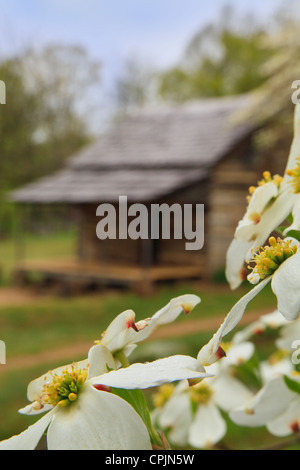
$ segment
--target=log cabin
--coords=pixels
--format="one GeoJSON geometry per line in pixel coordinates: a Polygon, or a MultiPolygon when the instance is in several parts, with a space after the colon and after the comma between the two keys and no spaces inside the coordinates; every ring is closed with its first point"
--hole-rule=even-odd
{"type": "Polygon", "coordinates": [[[24,277],[35,270],[46,278],[72,283],[96,283],[100,285],[133,286],[138,292],[151,292],[154,284],[163,281],[198,279],[209,279],[215,273],[224,269],[226,251],[233,236],[237,223],[244,214],[249,186],[257,182],[266,168],[275,173],[282,171],[279,163],[255,153],[253,139],[257,129],[248,122],[240,122],[235,118],[249,103],[249,95],[233,97],[204,99],[181,104],[167,103],[146,106],[131,112],[114,124],[99,139],[70,158],[63,169],[13,192],[12,199],[20,207],[25,204],[58,206],[63,204],[76,211],[78,232],[77,249],[73,260],[63,263],[55,263],[45,259],[44,263],[18,264],[17,274],[24,277]],[[99,240],[95,230],[99,219],[96,214],[99,204],[108,203],[117,207],[120,196],[126,196],[129,204],[140,203],[150,208],[151,204],[186,205],[204,204],[204,247],[200,250],[185,250],[185,239],[116,239],[99,240]]]}

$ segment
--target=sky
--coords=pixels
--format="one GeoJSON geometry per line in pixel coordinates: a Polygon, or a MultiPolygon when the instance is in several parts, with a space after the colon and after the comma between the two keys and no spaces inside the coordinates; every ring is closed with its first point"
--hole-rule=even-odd
{"type": "MultiPolygon", "coordinates": [[[[25,44],[39,44],[53,41],[71,43],[78,43],[85,46],[92,55],[106,62],[118,62],[131,55],[141,56],[158,66],[166,66],[178,60],[186,43],[199,28],[210,22],[216,20],[223,5],[232,4],[237,11],[254,14],[265,22],[271,21],[273,13],[283,0],[213,0],[207,1],[201,0],[15,0],[0,0],[0,55],[22,47],[25,44]]],[[[287,6],[293,0],[285,0],[287,6]]]]}
{"type": "MultiPolygon", "coordinates": [[[[0,0],[0,58],[18,51],[27,45],[39,46],[50,43],[75,44],[84,46],[92,58],[100,60],[102,64],[103,81],[108,87],[118,74],[125,60],[133,56],[152,67],[163,69],[175,64],[179,61],[189,40],[200,28],[216,20],[219,16],[222,6],[232,4],[237,12],[253,14],[265,24],[271,23],[274,12],[283,4],[283,0],[221,0],[57,0],[0,0]]],[[[292,8],[293,0],[285,0],[286,8],[292,8]]]]}

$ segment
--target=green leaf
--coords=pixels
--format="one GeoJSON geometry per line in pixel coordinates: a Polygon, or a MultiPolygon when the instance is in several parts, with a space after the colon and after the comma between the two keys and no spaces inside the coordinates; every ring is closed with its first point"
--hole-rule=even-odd
{"type": "Polygon", "coordinates": [[[285,383],[289,389],[293,392],[300,394],[300,383],[298,382],[293,380],[287,376],[284,376],[284,379],[285,383]]]}
{"type": "Polygon", "coordinates": [[[300,240],[300,231],[292,230],[290,231],[284,236],[288,237],[292,237],[298,240],[299,242],[300,240]]]}

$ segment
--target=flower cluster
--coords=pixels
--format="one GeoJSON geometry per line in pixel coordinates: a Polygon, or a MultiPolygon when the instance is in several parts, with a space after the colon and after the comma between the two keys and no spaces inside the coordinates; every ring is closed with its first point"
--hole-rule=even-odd
{"type": "Polygon", "coordinates": [[[251,359],[254,352],[254,347],[250,342],[246,342],[222,345],[226,352],[226,357],[205,369],[213,376],[197,384],[193,385],[188,381],[182,381],[175,387],[165,390],[162,386],[154,397],[155,408],[153,412],[153,419],[157,427],[163,431],[175,447],[190,446],[201,449],[211,448],[226,435],[227,426],[223,416],[223,412],[228,413],[236,406],[242,405],[252,398],[253,394],[234,374],[236,367],[240,367],[251,359]]]}
{"type": "Polygon", "coordinates": [[[263,245],[271,234],[282,225],[292,212],[293,220],[292,224],[287,226],[283,232],[284,236],[293,231],[300,231],[300,201],[298,189],[299,179],[300,135],[300,104],[295,105],[294,126],[294,136],[284,176],[280,178],[278,176],[271,178],[268,173],[264,173],[264,177],[265,183],[249,189],[251,194],[245,215],[240,221],[235,231],[234,237],[227,252],[226,273],[227,279],[232,289],[236,288],[242,283],[245,278],[245,272],[244,265],[245,261],[250,259],[254,251],[263,245]]]}
{"type": "Polygon", "coordinates": [[[181,381],[176,387],[160,388],[154,398],[153,420],[158,428],[164,431],[167,437],[174,447],[190,446],[200,449],[212,448],[226,436],[227,426],[224,414],[237,425],[252,427],[266,427],[269,432],[278,438],[300,433],[300,341],[297,342],[298,350],[293,352],[293,347],[300,331],[300,319],[291,322],[283,318],[278,310],[260,318],[235,334],[231,342],[223,346],[228,355],[206,370],[214,375],[197,385],[191,387],[188,381],[181,381]],[[261,341],[263,336],[269,337],[271,333],[274,338],[274,347],[267,357],[260,358],[256,347],[257,339],[261,341]]]}
{"type": "Polygon", "coordinates": [[[298,355],[299,351],[297,351],[297,359],[293,357],[295,353],[292,348],[299,333],[300,323],[299,319],[291,322],[283,321],[279,311],[272,314],[268,315],[261,319],[261,325],[262,329],[271,328],[276,331],[275,349],[269,357],[260,363],[260,367],[259,371],[261,384],[261,388],[255,393],[251,399],[243,404],[232,409],[230,413],[230,417],[237,425],[253,427],[265,426],[272,435],[279,437],[284,437],[293,434],[298,434],[300,429],[300,376],[298,355]]]}
{"type": "Polygon", "coordinates": [[[294,136],[284,176],[280,178],[277,174],[273,179],[268,172],[264,172],[264,179],[255,187],[251,188],[251,195],[245,215],[238,224],[232,242],[228,248],[226,260],[226,277],[232,289],[237,288],[246,277],[253,284],[271,281],[272,289],[277,298],[279,311],[289,320],[293,320],[297,318],[300,312],[300,259],[298,249],[300,237],[300,199],[299,195],[300,179],[300,106],[298,103],[295,107],[294,124],[294,136]],[[281,228],[291,214],[293,219],[292,223],[281,228]],[[273,231],[278,231],[281,236],[276,239],[272,235],[273,231]],[[247,271],[246,265],[252,272],[247,271]],[[255,266],[248,266],[252,262],[255,266]]]}

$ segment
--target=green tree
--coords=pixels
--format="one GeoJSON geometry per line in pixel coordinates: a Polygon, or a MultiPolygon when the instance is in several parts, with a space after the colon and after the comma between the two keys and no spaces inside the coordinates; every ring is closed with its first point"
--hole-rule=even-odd
{"type": "Polygon", "coordinates": [[[66,159],[85,144],[91,140],[91,130],[89,126],[94,102],[95,91],[99,85],[99,64],[91,60],[83,49],[72,46],[55,46],[45,47],[38,51],[31,49],[24,52],[17,57],[10,58],[0,63],[0,79],[6,83],[6,104],[0,106],[0,232],[7,231],[10,219],[11,208],[6,198],[7,192],[62,167],[66,159]]]}
{"type": "MultiPolygon", "coordinates": [[[[233,26],[234,21],[225,16],[222,21],[206,27],[195,35],[186,48],[182,62],[178,65],[162,73],[159,78],[158,94],[164,99],[179,101],[204,97],[234,95],[249,92],[264,83],[265,77],[261,70],[262,65],[271,57],[272,51],[264,43],[266,36],[266,32],[252,21],[248,21],[252,27],[238,28],[233,26]]],[[[227,16],[231,18],[232,12],[227,16]]]]}

